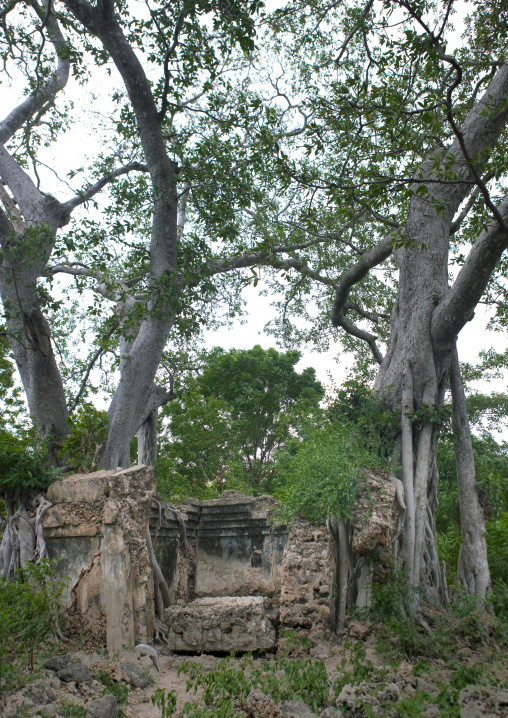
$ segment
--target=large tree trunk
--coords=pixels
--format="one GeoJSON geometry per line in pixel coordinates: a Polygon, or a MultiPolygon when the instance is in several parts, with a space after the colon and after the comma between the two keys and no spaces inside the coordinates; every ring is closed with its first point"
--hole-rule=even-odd
{"type": "MultiPolygon", "coordinates": [[[[51,437],[48,446],[51,461],[57,466],[60,462],[58,454],[59,444],[67,432],[67,407],[63,384],[52,346],[50,329],[38,303],[36,286],[38,278],[43,274],[52,249],[56,232],[62,221],[62,207],[60,203],[36,190],[27,174],[21,169],[4,148],[0,146],[0,178],[7,182],[19,199],[18,219],[10,220],[0,206],[0,242],[3,252],[0,270],[0,293],[5,311],[7,328],[10,342],[28,402],[28,407],[42,440],[51,437]],[[33,231],[30,237],[27,232],[28,228],[33,231]],[[29,221],[23,221],[22,217],[29,217],[29,221]]],[[[10,197],[4,189],[1,198],[4,206],[9,206],[10,197]]]]}
{"type": "MultiPolygon", "coordinates": [[[[435,534],[435,513],[437,506],[438,476],[436,458],[440,418],[439,409],[443,404],[458,332],[471,317],[492,270],[507,243],[506,231],[496,223],[483,231],[452,288],[448,286],[448,252],[452,220],[471,187],[471,161],[479,173],[507,120],[508,68],[505,64],[499,70],[485,94],[468,115],[458,137],[449,149],[423,163],[418,175],[434,180],[436,162],[450,162],[458,182],[446,183],[429,182],[425,197],[415,194],[410,204],[405,230],[409,244],[395,251],[399,272],[398,294],[392,317],[392,329],[387,354],[379,369],[374,389],[382,401],[401,413],[400,455],[406,507],[406,519],[399,550],[412,586],[423,585],[428,594],[436,595],[442,592],[435,534]]],[[[479,534],[466,542],[470,550],[482,554],[467,560],[467,572],[471,575],[473,564],[483,576],[464,581],[474,591],[484,596],[486,588],[485,570],[479,568],[485,556],[479,534]]],[[[473,480],[464,478],[462,484],[465,525],[480,517],[470,491],[475,492],[473,480]]],[[[467,441],[463,424],[461,437],[467,441]]],[[[504,200],[500,212],[505,213],[504,200]]]]}
{"type": "Polygon", "coordinates": [[[436,214],[431,204],[418,199],[412,202],[407,229],[409,235],[425,245],[424,250],[419,246],[398,250],[396,255],[399,266],[399,291],[392,324],[393,329],[388,354],[380,368],[374,390],[393,409],[401,412],[401,451],[402,479],[405,491],[406,519],[399,552],[412,585],[423,584],[430,595],[438,595],[440,591],[440,572],[435,541],[434,516],[437,505],[438,476],[436,463],[437,427],[432,418],[432,407],[443,404],[449,369],[449,356],[436,358],[430,330],[432,314],[440,298],[447,291],[447,266],[448,228],[455,209],[451,206],[445,216],[436,214]],[[422,411],[418,420],[413,419],[414,412],[422,411]]]}

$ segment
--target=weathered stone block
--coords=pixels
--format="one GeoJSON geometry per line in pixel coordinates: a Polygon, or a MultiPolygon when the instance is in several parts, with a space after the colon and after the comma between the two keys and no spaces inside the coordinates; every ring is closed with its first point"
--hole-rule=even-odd
{"type": "Polygon", "coordinates": [[[91,503],[103,501],[108,483],[105,474],[109,474],[112,472],[99,472],[90,474],[78,474],[65,478],[61,481],[57,481],[48,488],[47,496],[48,500],[55,504],[82,502],[91,503]]]}
{"type": "Polygon", "coordinates": [[[168,640],[170,649],[178,651],[195,652],[268,651],[276,646],[276,631],[272,621],[274,617],[271,611],[270,601],[266,598],[248,596],[246,597],[210,597],[197,599],[188,606],[170,606],[165,613],[165,621],[170,628],[168,640]]]}

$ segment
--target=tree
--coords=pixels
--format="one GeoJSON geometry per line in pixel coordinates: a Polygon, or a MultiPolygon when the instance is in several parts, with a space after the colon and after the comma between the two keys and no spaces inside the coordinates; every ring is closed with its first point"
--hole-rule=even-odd
{"type": "Polygon", "coordinates": [[[169,404],[162,413],[170,418],[169,430],[172,440],[165,449],[165,454],[177,462],[176,470],[187,477],[190,485],[218,482],[218,488],[230,487],[233,481],[243,483],[256,493],[270,489],[275,453],[300,432],[303,424],[310,422],[313,414],[319,413],[319,403],[325,392],[316,378],[314,369],[308,368],[298,373],[294,367],[302,355],[294,350],[282,353],[256,345],[252,349],[223,351],[220,347],[211,351],[196,376],[191,378],[181,395],[181,401],[169,404]]]}
{"type": "MultiPolygon", "coordinates": [[[[70,2],[57,11],[52,4],[10,3],[4,11],[3,56],[6,62],[16,63],[19,51],[28,76],[27,98],[7,115],[0,126],[0,175],[8,190],[2,189],[1,233],[3,253],[0,281],[7,328],[31,412],[42,436],[54,436],[53,462],[58,463],[58,444],[66,434],[68,406],[44,308],[41,278],[62,274],[93,279],[95,291],[117,306],[105,325],[84,377],[103,352],[105,343],[121,325],[119,380],[109,411],[109,435],[101,460],[103,466],[128,465],[130,442],[141,425],[169,398],[167,391],[154,385],[154,377],[170,331],[180,310],[181,287],[190,281],[201,288],[203,273],[194,271],[179,253],[189,186],[179,196],[177,171],[171,137],[176,114],[188,104],[183,95],[194,84],[200,86],[199,96],[209,89],[211,80],[224,72],[223,62],[237,42],[244,51],[252,49],[253,21],[258,2],[213,3],[205,0],[152,9],[147,17],[130,17],[122,7],[109,3],[70,2]],[[110,157],[101,155],[94,170],[96,180],[63,203],[41,190],[37,168],[40,145],[51,140],[43,134],[46,126],[54,137],[62,127],[61,112],[55,102],[68,83],[71,70],[79,80],[86,72],[89,53],[98,67],[113,62],[124,84],[113,96],[122,116],[110,157]],[[108,272],[81,260],[75,238],[93,234],[93,224],[87,223],[84,233],[70,231],[60,247],[56,233],[68,224],[73,211],[94,198],[104,187],[132,172],[141,174],[131,186],[144,188],[142,200],[151,203],[143,233],[149,235],[140,276],[127,269],[108,272]],[[146,64],[159,60],[160,78],[152,84],[135,51],[143,53],[146,64]],[[113,160],[130,155],[130,161],[115,167],[113,160]],[[34,158],[32,176],[27,171],[27,159],[34,158]],[[205,15],[211,16],[211,29],[207,30],[205,15]],[[74,260],[65,253],[75,251],[74,260]],[[56,265],[49,262],[56,253],[56,265]],[[40,44],[33,38],[38,31],[40,44]]],[[[134,218],[125,233],[137,230],[134,218]]],[[[123,186],[123,210],[128,201],[123,186]]]]}
{"type": "MultiPolygon", "coordinates": [[[[452,6],[410,0],[358,3],[293,2],[272,15],[270,53],[262,71],[263,89],[249,85],[250,65],[236,85],[224,79],[234,43],[252,50],[256,4],[197,1],[182,5],[156,6],[149,18],[129,17],[128,8],[105,1],[93,7],[84,0],[66,0],[58,14],[52,5],[10,5],[3,11],[5,60],[21,59],[34,78],[26,98],[0,125],[0,173],[7,186],[0,223],[4,256],[0,281],[9,334],[32,412],[43,435],[64,436],[67,401],[43,306],[49,304],[38,278],[66,274],[86,280],[115,306],[98,334],[96,347],[84,369],[84,381],[111,338],[117,336],[120,378],[109,411],[109,433],[101,463],[108,467],[128,464],[131,438],[144,426],[143,449],[151,456],[155,412],[172,394],[153,382],[171,327],[194,328],[200,320],[195,303],[225,296],[234,303],[234,282],[243,268],[258,267],[249,277],[255,283],[262,271],[284,295],[277,332],[289,340],[303,337],[302,321],[292,332],[290,312],[311,317],[313,296],[319,302],[311,335],[321,346],[340,329],[346,348],[357,348],[364,368],[369,352],[380,366],[375,387],[381,402],[402,415],[400,431],[394,442],[403,467],[407,515],[400,551],[413,584],[423,583],[433,595],[441,591],[434,522],[437,489],[436,456],[440,411],[450,373],[454,374],[456,421],[466,426],[455,348],[456,337],[480,301],[498,301],[499,323],[504,315],[503,253],[508,240],[504,191],[508,68],[505,62],[506,10],[501,0],[472,3],[463,46],[454,52],[447,47],[452,6]],[[124,83],[114,92],[113,133],[85,188],[63,203],[40,190],[36,170],[47,121],[54,134],[63,127],[56,103],[72,69],[78,78],[83,72],[83,49],[97,66],[114,63],[124,83]],[[91,200],[108,184],[110,203],[102,227],[91,218],[64,234],[60,232],[77,206],[91,200]],[[124,248],[121,263],[113,262],[106,229],[115,233],[124,248]],[[18,11],[33,28],[10,22],[18,11]],[[448,287],[449,264],[458,275],[448,287]],[[209,12],[212,32],[201,18],[209,12]],[[332,328],[327,315],[333,299],[332,328]],[[26,170],[35,157],[33,175],[26,170]]],[[[464,495],[471,508],[463,526],[468,589],[485,596],[490,582],[485,567],[484,523],[471,480],[471,458],[458,481],[469,479],[464,495]]],[[[469,443],[464,431],[456,440],[469,443]]]]}
{"type": "MultiPolygon", "coordinates": [[[[503,252],[508,245],[507,198],[504,192],[508,81],[508,66],[505,61],[506,7],[497,1],[473,4],[462,45],[456,51],[448,50],[452,5],[399,0],[336,8],[335,4],[292,4],[274,15],[281,71],[273,83],[277,92],[306,116],[306,130],[293,145],[278,143],[273,148],[279,159],[280,201],[272,215],[260,212],[255,227],[266,244],[266,265],[279,253],[281,227],[291,239],[293,253],[290,264],[295,273],[273,283],[285,293],[281,320],[274,330],[285,339],[299,341],[306,331],[288,324],[291,306],[297,317],[309,312],[309,292],[331,311],[332,325],[342,332],[346,347],[363,343],[379,366],[374,387],[380,403],[400,414],[400,428],[393,440],[401,463],[407,516],[399,550],[412,585],[424,585],[428,594],[439,596],[443,590],[435,536],[438,479],[436,453],[446,389],[451,378],[456,442],[463,547],[460,572],[466,590],[484,597],[489,589],[484,517],[475,486],[473,456],[456,348],[457,336],[481,301],[493,301],[493,286],[497,291],[499,317],[504,316],[503,252]],[[384,283],[373,271],[384,266],[384,283]]],[[[321,343],[333,333],[323,312],[311,331],[321,343]]]]}

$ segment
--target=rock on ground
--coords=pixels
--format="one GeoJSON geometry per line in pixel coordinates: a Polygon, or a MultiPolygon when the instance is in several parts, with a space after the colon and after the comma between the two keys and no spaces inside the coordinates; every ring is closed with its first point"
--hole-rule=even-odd
{"type": "Polygon", "coordinates": [[[287,718],[317,718],[316,714],[304,703],[299,701],[289,700],[284,702],[281,708],[282,714],[287,718]]]}
{"type": "Polygon", "coordinates": [[[460,712],[461,718],[496,718],[508,715],[508,690],[492,686],[467,686],[461,692],[459,696],[458,702],[461,707],[460,712]]]}
{"type": "Polygon", "coordinates": [[[88,718],[118,718],[118,708],[117,699],[111,695],[106,695],[101,698],[88,703],[86,709],[88,718]]]}
{"type": "Polygon", "coordinates": [[[190,652],[229,652],[234,651],[247,652],[273,649],[276,644],[276,631],[271,619],[271,605],[268,598],[248,596],[250,597],[218,597],[197,599],[187,606],[170,606],[165,613],[165,622],[170,628],[168,637],[169,649],[190,652]]]}

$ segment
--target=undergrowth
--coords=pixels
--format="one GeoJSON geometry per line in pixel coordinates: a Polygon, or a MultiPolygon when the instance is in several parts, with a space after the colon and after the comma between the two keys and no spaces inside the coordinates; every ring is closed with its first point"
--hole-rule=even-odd
{"type": "Polygon", "coordinates": [[[184,713],[191,718],[232,718],[238,714],[238,709],[243,709],[251,691],[258,690],[280,703],[289,700],[301,700],[317,712],[329,703],[329,691],[328,678],[324,662],[310,659],[293,659],[286,656],[276,660],[267,660],[255,665],[251,655],[247,654],[235,663],[233,655],[221,660],[216,670],[205,674],[198,663],[185,662],[179,670],[188,673],[187,690],[203,689],[202,698],[203,706],[188,702],[184,707],[184,713]]]}
{"type": "Polygon", "coordinates": [[[0,579],[0,695],[13,689],[22,678],[25,668],[33,672],[36,653],[44,650],[44,645],[56,634],[60,598],[66,586],[66,581],[56,578],[54,570],[55,562],[44,559],[37,565],[29,564],[26,568],[18,570],[13,580],[0,579]]]}

